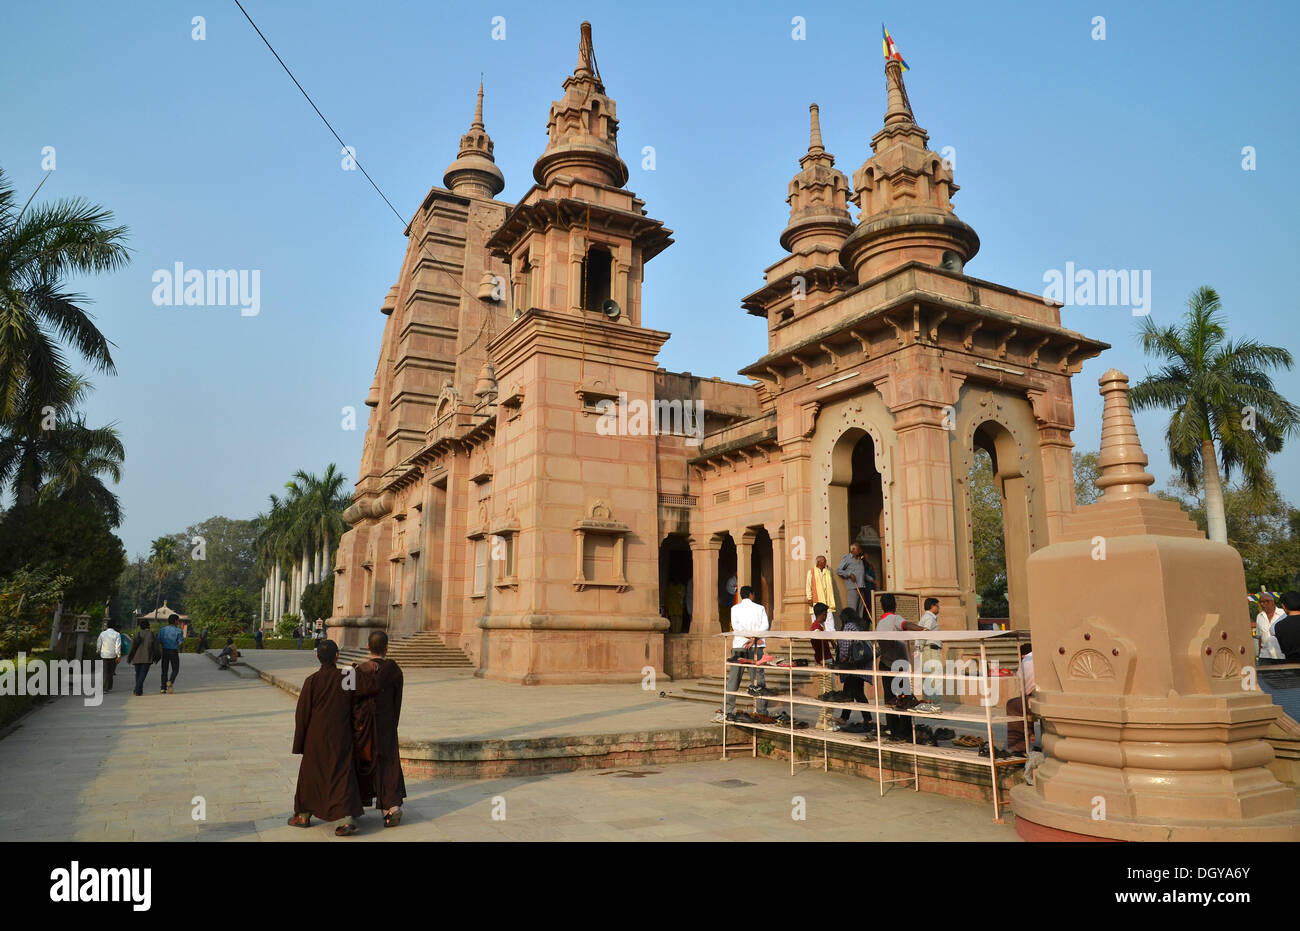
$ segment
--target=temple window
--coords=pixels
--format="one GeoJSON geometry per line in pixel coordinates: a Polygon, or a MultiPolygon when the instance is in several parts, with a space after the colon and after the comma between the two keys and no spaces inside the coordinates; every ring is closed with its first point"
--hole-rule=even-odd
{"type": "Polygon", "coordinates": [[[592,246],[582,262],[583,290],[581,305],[584,310],[601,311],[605,301],[611,298],[613,258],[608,249],[600,246],[592,246]]]}

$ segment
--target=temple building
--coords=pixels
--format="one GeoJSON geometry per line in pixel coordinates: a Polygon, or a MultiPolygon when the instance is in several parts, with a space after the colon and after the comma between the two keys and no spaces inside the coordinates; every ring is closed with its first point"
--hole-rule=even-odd
{"type": "Polygon", "coordinates": [[[778,235],[782,254],[741,306],[767,323],[768,350],[731,381],[664,371],[656,357],[671,334],[652,328],[656,309],[641,306],[647,262],[672,244],[671,233],[627,187],[629,172],[618,151],[616,106],[597,67],[589,24],[582,25],[576,66],[547,115],[548,143],[533,166],[534,185],[514,204],[496,199],[505,186],[483,118],[483,92],[455,159],[409,221],[406,258],[380,309],[385,318],[357,487],[337,554],[333,638],[351,646],[376,627],[397,638],[430,630],[471,658],[480,676],[528,684],[641,681],[647,666],[672,677],[696,676],[721,656],[718,639],[735,586],[752,585],[778,628],[806,627],[805,576],[819,554],[835,565],[854,541],[862,544],[884,589],[940,598],[945,627],[976,626],[975,575],[968,480],[976,449],[988,451],[1002,493],[1011,622],[1029,629],[1025,578],[1028,556],[1053,541],[1074,509],[1071,376],[1107,346],[1061,326],[1059,304],[967,274],[980,238],[953,210],[954,174],[916,122],[897,60],[885,63],[885,119],[851,182],[822,144],[819,109],[812,105],[808,146],[788,187],[789,223],[778,235]]]}

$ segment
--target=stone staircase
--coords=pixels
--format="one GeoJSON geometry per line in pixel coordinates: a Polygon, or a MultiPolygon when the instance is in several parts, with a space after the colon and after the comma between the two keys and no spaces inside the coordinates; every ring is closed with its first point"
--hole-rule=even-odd
{"type": "MultiPolygon", "coordinates": [[[[693,680],[689,680],[665,693],[665,697],[708,704],[716,709],[722,707],[726,680],[721,676],[706,676],[693,680]]],[[[787,667],[764,666],[767,686],[785,695],[792,680],[795,694],[810,694],[816,674],[797,667],[792,670],[787,667]]],[[[810,641],[793,641],[793,656],[812,662],[814,656],[810,641]]],[[[742,695],[737,698],[736,707],[741,710],[752,710],[755,702],[751,697],[742,695]]],[[[783,660],[789,655],[786,641],[781,641],[779,648],[774,640],[772,654],[783,660]]],[[[748,686],[750,679],[747,670],[742,677],[741,686],[742,690],[748,686]]]]}
{"type": "MultiPolygon", "coordinates": [[[[426,631],[408,637],[390,640],[388,657],[404,668],[473,668],[474,664],[463,651],[449,647],[436,632],[426,631]]],[[[348,648],[340,651],[340,663],[349,664],[366,660],[370,655],[364,648],[348,648]]]]}

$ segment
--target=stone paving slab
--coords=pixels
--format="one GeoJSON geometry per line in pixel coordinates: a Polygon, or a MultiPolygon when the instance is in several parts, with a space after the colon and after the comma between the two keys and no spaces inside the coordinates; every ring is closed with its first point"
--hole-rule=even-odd
{"type": "MultiPolygon", "coordinates": [[[[556,736],[600,735],[702,727],[708,725],[715,709],[706,704],[657,697],[671,683],[665,682],[654,689],[644,690],[638,685],[560,685],[529,687],[475,678],[472,669],[404,669],[403,711],[399,730],[401,741],[475,741],[556,736]]],[[[319,667],[311,655],[288,651],[249,651],[240,656],[247,666],[272,677],[295,694],[304,679],[319,667]]]]}
{"type": "MultiPolygon", "coordinates": [[[[287,827],[299,758],[291,755],[294,699],[258,679],[240,679],[203,658],[184,656],[176,694],[135,696],[120,686],[98,707],[87,707],[77,698],[61,698],[38,709],[0,743],[0,840],[360,842],[442,840],[817,840],[1018,840],[1011,823],[994,825],[990,805],[894,788],[882,799],[876,783],[839,773],[805,769],[790,777],[787,763],[743,756],[702,762],[484,779],[410,779],[403,826],[387,831],[373,810],[361,819],[361,833],[350,839],[333,838],[331,825],[316,824],[307,830],[287,827]],[[192,819],[196,795],[206,801],[206,821],[192,819]],[[792,820],[796,795],[804,799],[807,820],[792,820]]],[[[481,711],[468,723],[456,719],[474,699],[456,696],[452,686],[467,686],[470,695],[496,695],[498,687],[512,689],[518,711],[496,727],[518,733],[530,723],[556,734],[574,726],[598,727],[601,711],[577,707],[581,695],[547,694],[566,687],[525,689],[472,680],[455,671],[412,671],[407,701],[418,704],[437,695],[443,703],[423,717],[462,737],[485,732],[492,718],[481,711]]],[[[647,698],[634,686],[608,705],[613,719],[652,714],[644,705],[687,711],[696,722],[708,707],[647,698]]]]}

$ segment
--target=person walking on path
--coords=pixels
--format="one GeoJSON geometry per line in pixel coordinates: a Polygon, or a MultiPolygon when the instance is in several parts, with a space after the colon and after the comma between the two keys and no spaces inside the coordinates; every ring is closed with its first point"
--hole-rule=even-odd
{"type": "Polygon", "coordinates": [[[254,637],[256,645],[256,649],[261,650],[263,645],[263,630],[259,627],[256,631],[254,637]]]}
{"type": "Polygon", "coordinates": [[[112,691],[115,670],[122,656],[122,639],[117,630],[115,621],[108,619],[103,630],[97,639],[96,646],[96,653],[100,660],[103,670],[104,692],[112,691]]]}
{"type": "Polygon", "coordinates": [[[354,709],[354,737],[358,770],[358,782],[363,808],[370,805],[372,798],[383,815],[384,827],[395,827],[401,822],[401,804],[406,795],[398,742],[398,730],[403,690],[403,675],[397,663],[387,658],[388,638],[384,631],[372,631],[368,639],[369,659],[357,665],[356,695],[354,709]]]}
{"type": "Polygon", "coordinates": [[[300,621],[294,628],[294,634],[296,642],[296,649],[301,650],[303,646],[303,642],[304,634],[303,625],[300,621]]]}
{"type": "Polygon", "coordinates": [[[169,624],[160,630],[157,637],[161,650],[161,692],[166,693],[174,690],[174,683],[179,671],[180,663],[179,653],[182,646],[184,638],[177,616],[173,615],[169,620],[169,624]],[[168,673],[170,667],[170,679],[168,673]]]}
{"type": "Polygon", "coordinates": [[[336,836],[347,836],[356,833],[355,818],[363,813],[354,757],[353,706],[355,691],[345,690],[343,672],[336,666],[338,647],[333,641],[325,640],[316,648],[320,669],[305,679],[298,698],[292,752],[302,755],[289,826],[307,828],[313,816],[328,822],[343,819],[335,829],[336,836]]]}
{"type": "Polygon", "coordinates": [[[201,653],[206,652],[209,646],[208,633],[208,629],[206,627],[201,631],[196,649],[196,652],[201,653]]]}
{"type": "Polygon", "coordinates": [[[156,637],[150,629],[148,620],[143,619],[139,620],[139,629],[133,638],[127,661],[135,667],[135,684],[134,695],[142,696],[144,685],[150,666],[161,659],[161,647],[156,637]]]}

